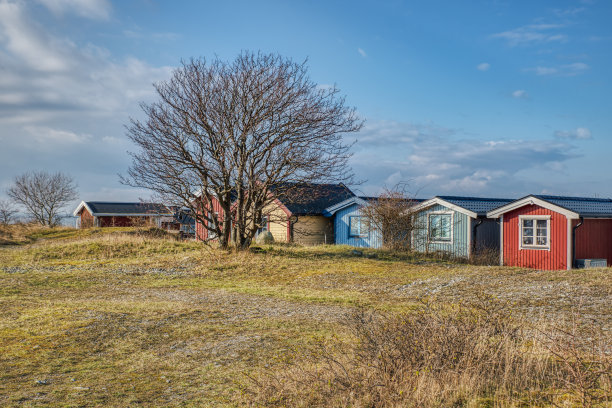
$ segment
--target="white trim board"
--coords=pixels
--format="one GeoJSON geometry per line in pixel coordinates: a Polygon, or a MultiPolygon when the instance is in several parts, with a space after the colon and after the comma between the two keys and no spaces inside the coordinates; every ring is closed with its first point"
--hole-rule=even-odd
{"type": "Polygon", "coordinates": [[[425,201],[413,207],[411,211],[415,212],[419,212],[425,209],[435,205],[440,205],[448,208],[452,210],[466,215],[472,218],[476,218],[478,217],[477,213],[471,211],[442,199],[438,197],[433,198],[425,201]]]}
{"type": "Polygon", "coordinates": [[[337,212],[343,209],[355,204],[359,205],[364,206],[368,204],[368,202],[357,196],[353,196],[341,202],[329,207],[324,210],[323,215],[329,217],[333,215],[337,212]]]}
{"type": "Polygon", "coordinates": [[[579,219],[579,214],[544,200],[531,195],[520,199],[519,199],[508,204],[497,208],[487,213],[487,218],[499,218],[503,214],[509,212],[527,205],[536,205],[564,215],[569,219],[579,219]]]}

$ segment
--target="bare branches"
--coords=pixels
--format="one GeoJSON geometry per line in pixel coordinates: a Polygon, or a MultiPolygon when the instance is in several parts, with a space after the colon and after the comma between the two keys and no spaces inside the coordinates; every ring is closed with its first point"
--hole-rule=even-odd
{"type": "Polygon", "coordinates": [[[15,217],[18,212],[11,202],[7,200],[0,200],[0,225],[7,225],[15,221],[15,217]]]}
{"type": "Polygon", "coordinates": [[[351,181],[352,175],[348,163],[350,144],[344,143],[343,136],[347,133],[358,131],[362,125],[353,108],[348,108],[336,88],[320,89],[308,77],[306,63],[298,64],[277,55],[245,52],[232,61],[193,59],[182,63],[169,80],[154,85],[160,99],[151,105],[142,104],[147,119],[143,122],[133,120],[127,134],[138,147],[138,152],[132,153],[133,163],[122,182],[129,185],[148,188],[176,203],[193,209],[200,223],[226,247],[232,229],[237,246],[248,247],[258,228],[265,208],[274,202],[271,189],[277,196],[299,183],[351,181]],[[224,215],[218,219],[212,210],[214,202],[218,203],[224,215]]]}
{"type": "Polygon", "coordinates": [[[376,200],[370,200],[369,204],[361,209],[362,214],[368,219],[371,229],[381,232],[383,242],[383,246],[387,248],[401,250],[407,250],[411,249],[413,233],[418,229],[423,228],[415,220],[413,215],[412,208],[415,204],[414,199],[408,194],[403,186],[399,185],[392,189],[386,189],[376,200]]]}
{"type": "Polygon", "coordinates": [[[59,224],[60,220],[59,213],[69,203],[77,198],[77,193],[76,186],[73,179],[69,176],[60,172],[52,174],[45,172],[29,172],[15,178],[13,186],[7,190],[8,196],[16,202],[23,206],[27,213],[37,222],[44,226],[49,226],[53,227],[59,224]]]}

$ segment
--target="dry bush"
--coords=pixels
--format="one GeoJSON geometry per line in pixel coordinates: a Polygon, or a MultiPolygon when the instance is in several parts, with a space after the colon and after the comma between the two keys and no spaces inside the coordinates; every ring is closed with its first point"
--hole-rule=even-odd
{"type": "Polygon", "coordinates": [[[500,261],[500,255],[499,248],[495,247],[480,246],[474,249],[469,260],[469,263],[475,265],[481,265],[488,266],[499,265],[500,261]]]}
{"type": "Polygon", "coordinates": [[[468,406],[602,406],[610,402],[610,357],[599,348],[588,354],[575,343],[568,343],[555,335],[553,342],[542,343],[518,320],[513,318],[507,305],[483,298],[468,305],[449,307],[428,303],[414,313],[398,315],[359,312],[346,322],[354,340],[321,341],[315,348],[286,358],[282,363],[283,369],[275,368],[252,377],[242,396],[253,405],[310,407],[314,406],[339,407],[445,407],[468,406]]]}

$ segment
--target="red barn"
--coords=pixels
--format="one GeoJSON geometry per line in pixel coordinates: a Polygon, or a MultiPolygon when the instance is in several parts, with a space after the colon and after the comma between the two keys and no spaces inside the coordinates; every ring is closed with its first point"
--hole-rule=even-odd
{"type": "Polygon", "coordinates": [[[608,267],[612,265],[612,199],[608,199],[538,195],[530,195],[493,210],[487,213],[488,218],[500,218],[500,265],[527,267],[546,270],[570,269],[577,266],[577,260],[604,260],[608,267]]]}

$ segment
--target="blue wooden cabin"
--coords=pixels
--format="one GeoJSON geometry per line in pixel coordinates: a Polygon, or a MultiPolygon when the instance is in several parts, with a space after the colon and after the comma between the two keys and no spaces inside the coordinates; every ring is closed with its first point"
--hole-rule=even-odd
{"type": "Polygon", "coordinates": [[[334,217],[334,243],[339,244],[348,245],[356,247],[374,248],[378,248],[382,247],[382,234],[377,230],[369,227],[369,223],[366,217],[362,214],[361,209],[370,202],[377,199],[374,197],[352,197],[333,206],[329,207],[324,211],[324,215],[328,217],[334,217]]]}
{"type": "Polygon", "coordinates": [[[500,227],[496,220],[487,218],[487,212],[513,201],[508,199],[449,196],[437,196],[415,206],[415,228],[412,234],[412,246],[414,250],[428,253],[441,252],[457,257],[468,258],[479,251],[488,250],[499,251],[500,241],[500,227]]]}

